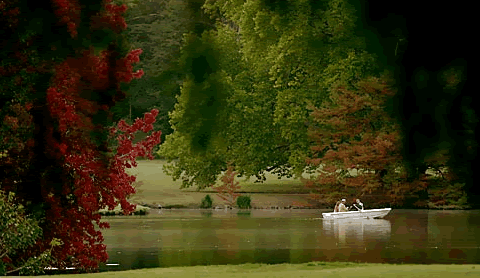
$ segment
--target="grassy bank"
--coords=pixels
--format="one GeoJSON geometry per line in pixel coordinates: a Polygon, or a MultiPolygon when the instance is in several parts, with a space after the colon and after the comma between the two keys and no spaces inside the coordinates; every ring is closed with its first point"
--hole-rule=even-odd
{"type": "MultiPolygon", "coordinates": [[[[223,200],[218,197],[210,187],[205,190],[199,191],[194,188],[180,189],[181,181],[175,181],[169,176],[164,173],[162,168],[165,161],[161,160],[143,160],[138,162],[138,166],[135,168],[127,169],[130,174],[136,175],[137,179],[135,185],[137,189],[137,193],[129,199],[136,204],[162,205],[162,207],[193,208],[198,208],[203,198],[208,194],[212,197],[215,206],[224,204],[223,200]]],[[[286,178],[278,179],[275,175],[266,174],[267,180],[263,183],[254,183],[254,180],[237,179],[240,183],[242,193],[252,197],[252,207],[267,207],[274,206],[285,207],[291,205],[295,202],[308,202],[307,196],[309,192],[303,185],[301,181],[290,178],[286,178]]]]}
{"type": "MultiPolygon", "coordinates": [[[[163,165],[167,162],[163,160],[140,160],[136,168],[127,169],[127,172],[137,176],[137,181],[135,185],[137,188],[137,193],[129,199],[131,202],[152,207],[156,207],[160,205],[164,208],[199,208],[202,199],[208,194],[212,197],[214,206],[218,205],[223,206],[224,201],[218,197],[213,189],[209,188],[199,191],[195,188],[180,189],[181,181],[175,181],[163,172],[163,165]]],[[[253,178],[249,180],[244,178],[237,178],[241,187],[240,193],[251,196],[252,201],[251,206],[255,208],[261,208],[278,207],[282,208],[301,203],[305,204],[313,208],[326,208],[333,209],[334,203],[318,203],[313,201],[308,198],[310,190],[299,180],[283,177],[279,180],[277,176],[266,173],[266,181],[263,183],[255,183],[253,178]]],[[[453,193],[457,194],[457,191],[442,188],[438,189],[433,188],[430,193],[433,197],[434,202],[429,202],[425,200],[423,205],[415,205],[415,208],[432,209],[467,209],[468,207],[458,205],[454,203],[450,204],[444,201],[448,199],[454,199],[453,193]]],[[[388,206],[385,202],[383,196],[366,196],[361,198],[367,208],[376,208],[388,206]]],[[[357,196],[345,196],[350,202],[357,196]]],[[[220,179],[217,184],[221,184],[220,179]]]]}
{"type": "Polygon", "coordinates": [[[253,278],[274,277],[316,277],[356,277],[380,277],[387,278],[410,277],[446,277],[450,278],[463,277],[480,277],[480,265],[402,265],[380,264],[364,264],[337,262],[312,262],[303,264],[279,264],[275,265],[255,264],[200,266],[161,268],[157,268],[115,272],[109,272],[88,274],[66,275],[55,275],[55,277],[61,278],[65,277],[92,278],[115,277],[141,278],[154,277],[206,277],[210,278],[245,277],[253,278]]]}

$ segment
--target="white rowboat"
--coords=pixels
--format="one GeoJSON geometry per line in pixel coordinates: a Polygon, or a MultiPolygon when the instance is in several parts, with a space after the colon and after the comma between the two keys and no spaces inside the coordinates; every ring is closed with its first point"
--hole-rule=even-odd
{"type": "Polygon", "coordinates": [[[371,219],[376,218],[382,218],[388,214],[391,210],[391,208],[385,208],[381,209],[374,209],[357,211],[339,212],[326,213],[322,213],[323,218],[326,219],[362,219],[367,218],[371,219]]]}

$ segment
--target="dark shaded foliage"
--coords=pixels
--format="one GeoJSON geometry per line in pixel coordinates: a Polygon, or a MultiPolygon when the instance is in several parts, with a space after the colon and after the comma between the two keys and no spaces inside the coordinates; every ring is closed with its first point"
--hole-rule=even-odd
{"type": "Polygon", "coordinates": [[[401,121],[401,128],[405,136],[403,142],[403,156],[413,178],[424,169],[423,161],[444,147],[449,153],[448,165],[456,175],[459,182],[465,183],[465,191],[469,192],[468,199],[472,205],[480,206],[480,186],[475,171],[478,164],[477,145],[474,138],[478,117],[475,113],[479,105],[473,101],[471,60],[473,56],[474,37],[468,27],[473,23],[473,4],[443,5],[430,4],[420,5],[414,1],[391,2],[381,1],[354,1],[362,21],[359,31],[366,35],[369,52],[377,54],[382,64],[394,72],[399,92],[390,102],[390,112],[401,121]],[[454,86],[449,86],[443,75],[449,71],[457,74],[454,86]]]}

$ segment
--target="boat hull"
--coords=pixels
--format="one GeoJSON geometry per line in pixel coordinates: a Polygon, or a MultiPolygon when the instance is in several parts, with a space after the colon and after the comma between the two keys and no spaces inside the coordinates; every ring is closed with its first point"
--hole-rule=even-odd
{"type": "Polygon", "coordinates": [[[391,208],[385,208],[381,209],[375,209],[358,211],[338,212],[326,213],[322,213],[323,218],[326,219],[351,219],[378,218],[382,218],[388,214],[391,210],[391,208]]]}

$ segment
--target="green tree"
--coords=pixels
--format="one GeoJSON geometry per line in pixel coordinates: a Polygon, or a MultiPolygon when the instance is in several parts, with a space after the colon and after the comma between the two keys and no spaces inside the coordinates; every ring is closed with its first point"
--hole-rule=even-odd
{"type": "MultiPolygon", "coordinates": [[[[356,81],[375,68],[374,59],[364,50],[364,42],[354,35],[355,13],[345,1],[340,0],[322,1],[321,5],[310,1],[283,1],[288,8],[267,5],[262,1],[205,1],[204,9],[216,22],[216,28],[194,37],[210,48],[215,55],[204,54],[210,67],[193,68],[208,77],[204,83],[198,84],[188,79],[183,85],[174,110],[170,115],[171,123],[174,131],[160,148],[159,154],[172,161],[165,169],[176,179],[182,179],[184,187],[196,185],[200,188],[212,185],[219,174],[227,169],[227,162],[231,162],[240,176],[256,176],[257,180],[263,180],[265,170],[283,176],[299,176],[307,166],[305,162],[311,143],[308,133],[308,125],[312,122],[310,106],[319,106],[327,98],[335,84],[342,83],[354,88],[356,81]],[[199,93],[205,98],[214,97],[221,105],[219,110],[209,110],[209,101],[196,99],[194,95],[207,89],[209,93],[199,93]],[[199,139],[203,139],[204,148],[200,151],[190,146],[197,144],[199,139]],[[204,113],[202,109],[206,109],[213,114],[204,113]],[[207,122],[210,128],[202,129],[207,122]]],[[[199,47],[193,47],[197,42],[187,38],[181,52],[187,57],[196,57],[199,47]]]]}
{"type": "MultiPolygon", "coordinates": [[[[175,96],[179,92],[184,73],[179,64],[180,52],[180,47],[184,33],[191,29],[194,20],[191,12],[187,7],[187,1],[176,0],[135,1],[123,0],[118,2],[126,4],[129,8],[124,16],[128,26],[123,35],[128,40],[130,49],[143,49],[138,66],[144,69],[146,75],[138,80],[133,80],[125,90],[126,98],[113,108],[115,122],[123,118],[130,125],[136,117],[141,117],[145,112],[155,109],[159,109],[159,120],[155,124],[155,128],[163,131],[162,140],[172,132],[167,113],[172,110],[176,101],[175,96]]],[[[137,140],[143,139],[141,135],[137,140]]]]}
{"type": "MultiPolygon", "coordinates": [[[[128,28],[122,34],[128,42],[125,46],[131,49],[143,49],[138,66],[145,70],[145,76],[138,80],[133,80],[129,86],[123,86],[126,97],[123,101],[118,102],[112,110],[114,113],[113,120],[118,121],[122,119],[131,124],[135,118],[140,117],[146,112],[155,109],[159,110],[159,119],[153,127],[162,130],[162,140],[173,131],[169,122],[168,113],[173,110],[176,100],[175,96],[180,93],[180,87],[186,74],[185,70],[180,63],[180,48],[183,38],[183,34],[190,31],[194,32],[200,25],[208,25],[207,20],[198,15],[199,5],[196,0],[155,0],[151,1],[125,0],[115,1],[124,4],[129,8],[125,14],[125,20],[128,24],[128,28]]],[[[140,134],[134,142],[144,139],[145,134],[140,134]]]]}
{"type": "MultiPolygon", "coordinates": [[[[51,249],[45,251],[39,255],[28,258],[23,260],[14,262],[10,256],[15,255],[17,251],[29,248],[35,244],[42,236],[42,231],[37,220],[27,216],[25,213],[24,207],[15,200],[15,195],[12,191],[7,195],[0,190],[0,221],[0,275],[7,275],[13,273],[23,275],[32,275],[44,273],[44,267],[47,267],[54,259],[51,255],[51,249]]],[[[62,243],[55,238],[51,243],[52,248],[62,243]]]]}

